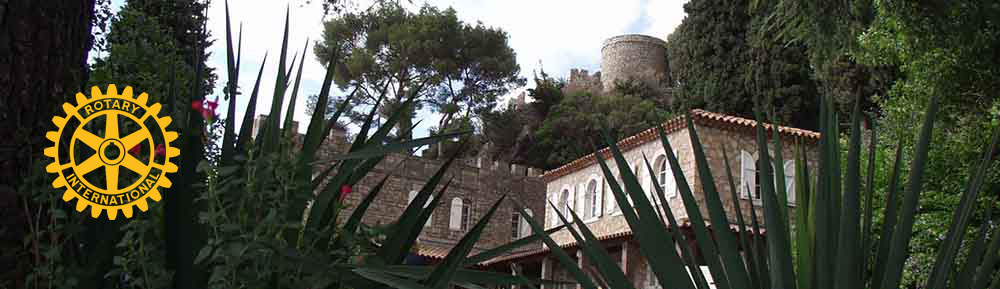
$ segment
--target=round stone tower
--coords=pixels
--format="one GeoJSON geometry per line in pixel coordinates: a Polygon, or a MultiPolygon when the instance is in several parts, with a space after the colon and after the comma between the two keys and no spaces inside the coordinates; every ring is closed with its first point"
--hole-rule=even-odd
{"type": "Polygon", "coordinates": [[[602,46],[601,81],[604,90],[608,91],[612,89],[616,80],[634,79],[643,81],[654,86],[658,86],[666,74],[667,70],[667,56],[666,41],[650,36],[637,34],[628,34],[612,37],[604,41],[602,46]]]}

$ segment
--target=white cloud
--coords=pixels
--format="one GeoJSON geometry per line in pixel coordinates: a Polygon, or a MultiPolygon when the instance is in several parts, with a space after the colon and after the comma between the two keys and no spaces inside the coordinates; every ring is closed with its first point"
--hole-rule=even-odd
{"type": "MultiPolygon", "coordinates": [[[[503,28],[510,36],[510,45],[514,48],[523,76],[529,79],[528,87],[534,86],[531,80],[533,72],[540,68],[540,62],[548,74],[557,77],[567,77],[570,68],[582,68],[594,71],[599,70],[601,42],[606,38],[624,33],[644,33],[664,39],[683,19],[683,0],[624,0],[620,1],[566,0],[520,0],[498,1],[472,0],[429,0],[428,4],[440,7],[453,7],[464,22],[482,21],[486,25],[503,28]],[[643,17],[644,23],[636,24],[643,17]]],[[[269,53],[261,84],[257,113],[269,111],[272,95],[286,7],[290,5],[289,58],[296,52],[300,53],[307,37],[312,42],[321,37],[323,14],[320,0],[290,2],[237,0],[229,2],[235,39],[239,23],[243,24],[243,57],[240,75],[240,86],[244,94],[237,99],[238,115],[241,119],[264,52],[269,53]]],[[[209,64],[216,67],[220,78],[216,88],[224,87],[227,78],[225,66],[225,18],[224,1],[213,1],[209,11],[209,28],[216,41],[210,50],[213,54],[209,64]]],[[[306,97],[319,91],[326,70],[313,56],[310,42],[294,119],[300,122],[300,130],[304,132],[308,119],[305,110],[306,97]]],[[[419,130],[436,123],[436,118],[426,111],[417,117],[434,117],[423,123],[419,130]]],[[[417,132],[418,137],[426,132],[417,132]]]]}
{"type": "Polygon", "coordinates": [[[683,9],[683,5],[688,1],[685,0],[650,0],[648,7],[644,12],[650,21],[650,25],[641,33],[653,36],[666,40],[667,38],[682,21],[686,14],[683,9]]]}

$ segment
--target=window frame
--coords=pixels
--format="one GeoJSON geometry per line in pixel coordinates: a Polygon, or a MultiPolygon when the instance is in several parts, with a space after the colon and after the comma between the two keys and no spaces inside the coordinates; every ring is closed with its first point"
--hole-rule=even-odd
{"type": "Polygon", "coordinates": [[[603,196],[601,188],[601,182],[597,174],[591,174],[584,185],[584,189],[585,203],[589,203],[591,207],[589,211],[585,210],[583,218],[586,223],[595,221],[604,215],[603,196]],[[593,190],[591,190],[591,185],[593,185],[593,190]]]}
{"type": "MultiPolygon", "coordinates": [[[[739,190],[739,195],[741,199],[751,199],[754,205],[762,205],[762,199],[753,197],[747,189],[748,187],[752,189],[755,195],[760,195],[761,186],[760,185],[760,174],[761,172],[759,168],[761,161],[756,153],[750,154],[744,150],[740,150],[740,168],[741,178],[739,190]],[[748,179],[754,183],[748,184],[747,172],[752,170],[754,175],[753,179],[748,179]],[[750,162],[751,166],[747,167],[747,155],[752,161],[750,162]]],[[[790,206],[795,206],[796,202],[794,190],[794,186],[795,173],[793,160],[785,160],[782,166],[786,187],[786,203],[790,206]]],[[[774,176],[774,186],[777,190],[777,169],[774,162],[771,162],[772,172],[774,176]]]]}
{"type": "MultiPolygon", "coordinates": [[[[611,204],[612,211],[607,215],[614,216],[618,216],[623,214],[621,209],[617,202],[614,198],[614,194],[611,190],[610,186],[610,182],[605,178],[606,185],[607,190],[606,195],[612,198],[608,200],[611,204]]],[[[618,173],[615,177],[616,183],[617,181],[620,187],[622,184],[620,173],[618,173]]],[[[613,173],[616,168],[611,170],[613,173]]]]}
{"type": "Polygon", "coordinates": [[[463,231],[462,226],[463,210],[465,205],[465,201],[460,197],[456,196],[451,199],[449,210],[449,222],[448,229],[451,231],[455,231],[459,232],[463,231]]]}
{"type": "Polygon", "coordinates": [[[572,206],[571,202],[573,201],[573,187],[567,184],[562,187],[562,188],[556,196],[557,200],[556,204],[557,208],[553,208],[553,213],[551,214],[552,226],[550,227],[555,227],[559,225],[560,221],[559,217],[556,213],[557,211],[565,215],[568,214],[568,211],[572,206]]]}

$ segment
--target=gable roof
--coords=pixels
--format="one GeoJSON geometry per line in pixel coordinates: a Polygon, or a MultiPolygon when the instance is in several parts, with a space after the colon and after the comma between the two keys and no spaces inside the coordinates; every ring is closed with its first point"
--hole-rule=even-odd
{"type": "MultiPolygon", "coordinates": [[[[753,135],[758,124],[756,120],[716,113],[694,108],[689,113],[694,124],[753,135]]],[[[606,147],[596,152],[584,156],[555,169],[547,171],[542,175],[543,180],[547,182],[587,167],[596,162],[596,154],[600,153],[605,160],[611,157],[610,149],[606,147]]],[[[820,139],[820,133],[803,129],[784,126],[778,126],[778,130],[783,139],[801,143],[814,144],[820,139]]],[[[658,140],[657,128],[653,127],[631,136],[625,138],[617,142],[617,146],[624,152],[651,141],[658,140]]],[[[661,124],[666,134],[672,133],[687,128],[686,114],[666,121],[661,124]]],[[[766,132],[773,132],[773,124],[763,123],[766,132]]]]}

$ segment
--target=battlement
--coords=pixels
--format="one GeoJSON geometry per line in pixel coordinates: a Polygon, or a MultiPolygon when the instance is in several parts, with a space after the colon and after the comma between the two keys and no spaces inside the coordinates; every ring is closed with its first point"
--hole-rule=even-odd
{"type": "Polygon", "coordinates": [[[577,69],[575,68],[570,70],[570,75],[563,90],[568,92],[585,91],[600,92],[602,88],[601,79],[601,72],[597,71],[592,74],[586,69],[577,69]]]}
{"type": "Polygon", "coordinates": [[[634,45],[646,45],[657,46],[665,48],[666,46],[666,42],[658,38],[646,35],[638,34],[626,34],[612,37],[605,40],[602,44],[602,51],[621,43],[631,43],[634,45]]]}

